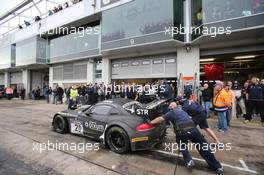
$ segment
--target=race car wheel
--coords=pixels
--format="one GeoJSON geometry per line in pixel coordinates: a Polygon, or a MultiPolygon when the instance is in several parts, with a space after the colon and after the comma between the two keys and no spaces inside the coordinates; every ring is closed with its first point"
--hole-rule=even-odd
{"type": "Polygon", "coordinates": [[[108,138],[106,138],[109,148],[113,151],[119,154],[123,154],[129,152],[130,148],[130,144],[128,135],[126,133],[122,128],[118,127],[111,127],[108,131],[106,137],[108,138]]]}
{"type": "Polygon", "coordinates": [[[68,128],[66,118],[65,120],[62,116],[58,115],[54,118],[53,123],[53,127],[54,131],[55,131],[62,134],[67,132],[68,128]]]}

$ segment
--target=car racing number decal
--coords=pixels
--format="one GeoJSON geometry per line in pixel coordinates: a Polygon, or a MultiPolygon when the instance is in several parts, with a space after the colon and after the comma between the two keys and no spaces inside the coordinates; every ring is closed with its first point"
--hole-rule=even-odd
{"type": "Polygon", "coordinates": [[[71,133],[78,134],[83,134],[83,125],[81,121],[74,119],[76,120],[71,120],[71,128],[70,126],[71,130],[71,133]]]}

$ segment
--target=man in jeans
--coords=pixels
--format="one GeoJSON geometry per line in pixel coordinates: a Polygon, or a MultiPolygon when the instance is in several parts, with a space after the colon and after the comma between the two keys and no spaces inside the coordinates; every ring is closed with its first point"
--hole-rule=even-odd
{"type": "Polygon", "coordinates": [[[228,130],[226,114],[228,109],[228,103],[229,99],[228,95],[224,89],[223,87],[223,83],[221,82],[217,82],[215,86],[215,92],[216,92],[213,100],[214,108],[217,113],[218,119],[218,125],[217,123],[218,131],[221,132],[227,132],[228,130]]]}
{"type": "Polygon", "coordinates": [[[210,116],[210,109],[212,97],[212,92],[210,88],[209,90],[209,86],[206,82],[204,85],[204,90],[202,92],[202,96],[204,104],[204,106],[206,113],[207,118],[211,117],[210,116]]]}

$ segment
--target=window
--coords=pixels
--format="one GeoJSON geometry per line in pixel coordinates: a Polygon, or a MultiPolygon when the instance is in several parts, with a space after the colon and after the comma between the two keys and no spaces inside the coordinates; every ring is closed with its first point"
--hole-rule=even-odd
{"type": "Polygon", "coordinates": [[[137,61],[135,61],[130,64],[133,66],[138,66],[139,64],[139,62],[137,61]]]}
{"type": "Polygon", "coordinates": [[[142,65],[150,65],[150,61],[148,60],[144,60],[143,62],[142,60],[142,65]]]}
{"type": "Polygon", "coordinates": [[[122,63],[121,66],[124,67],[128,67],[129,65],[129,63],[122,63]]]}
{"type": "Polygon", "coordinates": [[[112,65],[114,69],[115,68],[118,68],[119,67],[119,63],[116,63],[112,65]]]}
{"type": "Polygon", "coordinates": [[[153,64],[162,64],[163,62],[163,60],[161,59],[157,60],[153,60],[153,64]]]}
{"type": "Polygon", "coordinates": [[[95,114],[96,115],[105,115],[109,114],[109,113],[112,108],[111,106],[101,105],[97,106],[96,106],[91,109],[91,113],[95,114]]]}
{"type": "Polygon", "coordinates": [[[171,63],[175,63],[175,59],[173,58],[170,58],[166,59],[166,61],[167,64],[171,63]]]}

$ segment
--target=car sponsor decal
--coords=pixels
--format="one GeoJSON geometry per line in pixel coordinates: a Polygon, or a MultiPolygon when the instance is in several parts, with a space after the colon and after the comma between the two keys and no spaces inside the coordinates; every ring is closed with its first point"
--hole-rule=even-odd
{"type": "Polygon", "coordinates": [[[142,116],[146,115],[149,115],[149,110],[147,109],[136,109],[136,114],[139,115],[144,115],[142,116]]]}
{"type": "Polygon", "coordinates": [[[133,143],[135,142],[148,141],[149,139],[149,137],[147,136],[143,137],[140,137],[134,138],[130,141],[133,143]]]}
{"type": "Polygon", "coordinates": [[[91,121],[87,122],[86,120],[85,125],[86,126],[84,127],[89,128],[92,130],[103,132],[104,132],[104,126],[96,123],[96,122],[91,121]]]}
{"type": "Polygon", "coordinates": [[[78,120],[72,120],[74,119],[70,120],[71,126],[70,125],[71,131],[71,133],[78,134],[82,134],[83,136],[83,126],[82,122],[78,120]]]}

